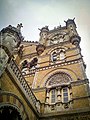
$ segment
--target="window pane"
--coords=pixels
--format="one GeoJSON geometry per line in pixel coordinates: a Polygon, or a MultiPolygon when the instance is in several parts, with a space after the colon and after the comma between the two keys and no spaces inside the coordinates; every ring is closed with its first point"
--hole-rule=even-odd
{"type": "Polygon", "coordinates": [[[64,89],[63,87],[63,92],[67,92],[67,87],[65,87],[64,89]]]}
{"type": "Polygon", "coordinates": [[[52,55],[52,61],[56,61],[57,59],[57,55],[55,51],[52,55]]]}
{"type": "Polygon", "coordinates": [[[68,102],[68,97],[64,97],[64,102],[68,102]]]}
{"type": "Polygon", "coordinates": [[[64,88],[63,89],[63,102],[68,102],[68,88],[66,87],[64,88]]]}
{"type": "Polygon", "coordinates": [[[55,94],[55,90],[52,90],[52,95],[55,94]]]}
{"type": "Polygon", "coordinates": [[[55,98],[53,99],[51,99],[51,103],[55,103],[55,98]]]}
{"type": "Polygon", "coordinates": [[[65,56],[64,52],[61,52],[60,55],[60,60],[62,60],[66,57],[65,56]]]}
{"type": "Polygon", "coordinates": [[[55,103],[55,90],[51,90],[51,103],[55,103]]]}
{"type": "Polygon", "coordinates": [[[63,93],[64,96],[68,96],[68,93],[63,93]]]}

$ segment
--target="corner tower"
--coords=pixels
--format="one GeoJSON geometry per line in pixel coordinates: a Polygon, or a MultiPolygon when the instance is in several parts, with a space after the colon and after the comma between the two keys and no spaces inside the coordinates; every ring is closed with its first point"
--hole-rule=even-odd
{"type": "Polygon", "coordinates": [[[80,44],[81,38],[78,33],[76,29],[76,25],[74,21],[74,19],[67,19],[69,20],[65,21],[66,25],[62,27],[60,26],[57,27],[52,30],[49,30],[48,27],[44,27],[41,29],[40,35],[40,39],[39,44],[40,44],[46,47],[45,48],[42,53],[38,56],[38,60],[37,69],[35,70],[35,74],[32,86],[34,92],[38,100],[39,99],[44,105],[44,107],[42,112],[47,113],[59,111],[73,110],[82,109],[87,109],[90,104],[90,102],[89,95],[90,97],[89,88],[89,82],[86,75],[85,69],[86,69],[81,52],[80,44]]]}

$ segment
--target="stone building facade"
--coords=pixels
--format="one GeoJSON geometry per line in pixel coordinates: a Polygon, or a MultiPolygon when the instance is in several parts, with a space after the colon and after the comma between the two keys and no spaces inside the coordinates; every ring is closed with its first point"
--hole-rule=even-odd
{"type": "Polygon", "coordinates": [[[58,26],[51,30],[46,26],[40,29],[40,37],[39,42],[29,41],[25,41],[21,34],[21,30],[22,24],[18,24],[16,28],[10,25],[8,27],[4,28],[0,31],[0,120],[6,120],[7,118],[11,120],[90,120],[90,96],[89,81],[86,75],[86,66],[81,53],[80,43],[81,39],[76,29],[76,25],[74,19],[69,19],[65,21],[66,25],[62,27],[63,26],[58,26]]]}

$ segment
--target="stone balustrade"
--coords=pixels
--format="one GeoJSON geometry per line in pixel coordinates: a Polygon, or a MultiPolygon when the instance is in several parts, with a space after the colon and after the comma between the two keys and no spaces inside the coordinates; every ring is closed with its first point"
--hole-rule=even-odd
{"type": "Polygon", "coordinates": [[[13,59],[10,61],[10,67],[19,81],[26,93],[29,97],[33,104],[36,108],[39,113],[40,111],[40,103],[36,98],[28,84],[22,74],[18,67],[13,59]]]}

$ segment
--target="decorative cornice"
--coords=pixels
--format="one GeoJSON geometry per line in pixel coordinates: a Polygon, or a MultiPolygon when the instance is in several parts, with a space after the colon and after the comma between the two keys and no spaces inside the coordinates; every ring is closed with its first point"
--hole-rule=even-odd
{"type": "Polygon", "coordinates": [[[76,86],[89,83],[89,80],[87,79],[85,79],[83,80],[71,81],[71,86],[76,86]]]}

